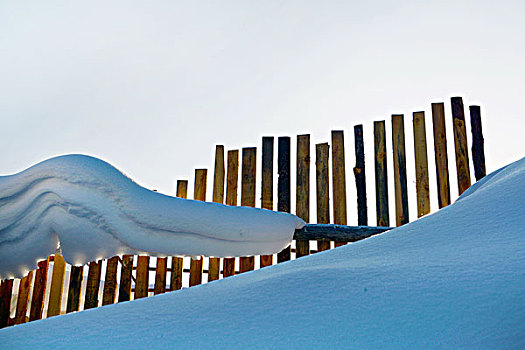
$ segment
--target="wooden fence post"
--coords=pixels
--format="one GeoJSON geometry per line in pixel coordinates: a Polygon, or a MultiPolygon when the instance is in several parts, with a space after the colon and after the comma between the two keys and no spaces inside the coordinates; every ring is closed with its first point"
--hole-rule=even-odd
{"type": "MultiPolygon", "coordinates": [[[[182,288],[183,263],[183,257],[172,257],[172,266],[170,284],[170,290],[178,290],[182,288]]],[[[177,183],[176,196],[180,198],[187,198],[187,194],[188,182],[187,180],[178,180],[177,183]]]]}
{"type": "Polygon", "coordinates": [[[154,295],[156,295],[161,294],[166,292],[166,286],[167,264],[167,258],[165,257],[157,257],[157,261],[155,281],[154,290],[154,295]]]}
{"type": "MultiPolygon", "coordinates": [[[[243,148],[242,153],[242,171],[241,194],[241,206],[255,207],[256,183],[256,147],[251,148],[243,148]]],[[[241,273],[249,271],[254,269],[254,256],[248,257],[241,257],[239,261],[240,271],[241,273]]]]}
{"type": "Polygon", "coordinates": [[[71,266],[68,294],[66,308],[66,313],[74,312],[79,311],[81,294],[82,292],[83,267],[84,266],[71,266]]]}
{"type": "Polygon", "coordinates": [[[470,106],[469,109],[470,111],[472,139],[472,154],[474,166],[476,181],[478,181],[486,175],[485,159],[484,146],[484,140],[482,131],[482,127],[480,111],[480,106],[470,106]]]}
{"type": "Polygon", "coordinates": [[[106,273],[105,281],[104,285],[102,305],[106,305],[115,303],[117,288],[117,275],[119,256],[115,256],[107,260],[106,273]]]}
{"type": "Polygon", "coordinates": [[[424,112],[413,112],[413,119],[414,144],[415,156],[416,185],[417,199],[418,218],[429,213],[430,211],[430,202],[429,179],[428,169],[427,146],[426,138],[425,117],[424,112]]]}
{"type": "MultiPolygon", "coordinates": [[[[330,224],[329,194],[329,143],[316,144],[316,186],[317,220],[317,224],[330,224]]],[[[318,241],[317,243],[317,250],[322,251],[330,249],[330,241],[318,241]]]]}
{"type": "Polygon", "coordinates": [[[15,318],[14,320],[14,324],[21,324],[27,321],[26,317],[27,311],[32,282],[33,276],[33,271],[29,271],[29,273],[20,280],[18,296],[15,318]]]}
{"type": "Polygon", "coordinates": [[[0,289],[0,329],[6,327],[9,323],[12,294],[12,290],[14,279],[6,279],[1,282],[0,289]]]}
{"type": "Polygon", "coordinates": [[[37,320],[42,318],[44,299],[46,289],[48,268],[48,260],[47,259],[38,262],[38,268],[36,272],[33,290],[33,294],[31,304],[30,314],[29,321],[37,320]]]}
{"type": "MultiPolygon", "coordinates": [[[[225,174],[224,151],[224,146],[220,145],[216,145],[215,159],[214,176],[213,187],[213,191],[212,202],[224,204],[224,190],[225,174]]],[[[218,280],[220,276],[220,258],[209,257],[209,261],[208,276],[208,281],[218,280]]]]}
{"type": "MultiPolygon", "coordinates": [[[[196,169],[195,172],[194,195],[194,200],[206,201],[206,191],[207,173],[207,169],[196,169]]],[[[189,280],[190,287],[201,284],[202,280],[203,266],[202,268],[203,261],[203,257],[200,257],[200,259],[191,258],[190,271],[190,282],[189,280]]]]}
{"type": "Polygon", "coordinates": [[[366,186],[365,163],[364,147],[363,134],[363,126],[361,125],[354,126],[355,150],[356,164],[353,170],[356,182],[357,197],[358,219],[358,226],[368,226],[367,205],[366,186]]]}
{"type": "Polygon", "coordinates": [[[133,264],[134,256],[132,255],[123,255],[122,259],[121,276],[120,284],[119,289],[118,302],[122,302],[131,300],[131,293],[133,264]]]}
{"type": "MultiPolygon", "coordinates": [[[[263,137],[262,142],[262,169],[261,192],[261,207],[265,209],[273,210],[273,169],[274,147],[274,137],[263,137]]],[[[260,255],[260,266],[261,268],[273,265],[273,255],[260,255]]]]}
{"type": "MultiPolygon", "coordinates": [[[[290,213],[290,203],[291,199],[290,188],[290,137],[279,137],[278,140],[278,206],[278,211],[286,212],[290,213]]],[[[289,246],[277,254],[277,262],[279,263],[290,260],[291,256],[291,248],[289,246]]]]}
{"type": "Polygon", "coordinates": [[[434,140],[434,149],[436,169],[436,174],[438,190],[438,199],[439,209],[449,205],[451,201],[450,196],[450,189],[449,178],[448,163],[447,146],[444,107],[444,103],[432,103],[433,130],[434,140]]]}
{"type": "Polygon", "coordinates": [[[389,212],[388,189],[387,164],[386,139],[385,126],[385,121],[374,121],[374,131],[375,173],[376,210],[377,226],[389,227],[389,212]]]}
{"type": "Polygon", "coordinates": [[[400,226],[409,222],[408,200],[407,189],[406,157],[405,152],[404,115],[392,115],[392,128],[394,163],[395,196],[396,212],[396,225],[400,226]]]}
{"type": "Polygon", "coordinates": [[[134,300],[141,298],[148,297],[149,289],[149,273],[150,257],[145,255],[139,255],[137,259],[136,274],[135,283],[134,300]]]}
{"type": "Polygon", "coordinates": [[[55,316],[60,314],[61,307],[65,273],[66,264],[64,260],[60,254],[54,254],[54,260],[51,284],[48,304],[47,317],[55,316]]]}
{"type": "Polygon", "coordinates": [[[463,102],[461,97],[452,97],[451,99],[453,123],[456,164],[458,184],[458,195],[461,195],[471,184],[469,162],[467,138],[463,102]]]}
{"type": "MultiPolygon", "coordinates": [[[[296,193],[296,215],[308,223],[309,222],[310,184],[310,135],[299,135],[297,138],[297,170],[296,193]]],[[[310,242],[305,240],[296,240],[296,258],[310,254],[310,242]]]]}
{"type": "MultiPolygon", "coordinates": [[[[237,205],[238,189],[238,179],[239,157],[239,150],[228,150],[227,169],[226,192],[226,205],[235,206],[237,205]]],[[[231,276],[235,274],[235,258],[234,257],[230,258],[223,258],[223,277],[231,276]]]]}
{"type": "MultiPolygon", "coordinates": [[[[344,146],[344,132],[340,130],[338,131],[332,131],[331,135],[332,137],[332,160],[333,194],[333,208],[334,224],[347,225],[346,185],[345,157],[344,146]]],[[[336,242],[334,246],[338,247],[347,243],[336,242]]]]}
{"type": "Polygon", "coordinates": [[[99,293],[101,276],[101,272],[102,260],[94,261],[89,263],[88,276],[86,284],[86,290],[84,306],[84,310],[98,307],[99,297],[99,293]]]}

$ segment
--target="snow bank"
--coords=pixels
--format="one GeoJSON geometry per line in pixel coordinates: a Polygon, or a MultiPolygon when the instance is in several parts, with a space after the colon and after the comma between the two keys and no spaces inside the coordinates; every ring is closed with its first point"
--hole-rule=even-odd
{"type": "Polygon", "coordinates": [[[209,256],[238,256],[276,253],[288,245],[292,239],[294,231],[305,223],[294,215],[246,207],[235,207],[171,197],[142,188],[116,169],[104,161],[84,155],[67,155],[46,160],[18,174],[0,177],[0,274],[2,278],[18,276],[35,267],[35,262],[55,252],[59,241],[63,256],[70,264],[83,264],[96,259],[105,258],[120,254],[135,254],[143,252],[160,255],[209,256]]]}
{"type": "Polygon", "coordinates": [[[222,348],[235,349],[258,348],[307,348],[381,349],[422,348],[525,349],[525,210],[525,158],[487,177],[467,191],[457,202],[435,214],[380,235],[346,246],[256,271],[176,292],[52,318],[0,330],[0,342],[7,348],[74,348],[79,349],[102,348],[222,348]]]}

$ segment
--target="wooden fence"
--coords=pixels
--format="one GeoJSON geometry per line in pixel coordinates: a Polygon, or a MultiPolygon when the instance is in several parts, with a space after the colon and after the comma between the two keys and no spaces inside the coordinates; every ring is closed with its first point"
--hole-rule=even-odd
{"type": "MultiPolygon", "coordinates": [[[[295,179],[295,214],[310,223],[310,198],[315,199],[316,225],[311,225],[297,233],[292,245],[274,256],[193,259],[179,257],[117,256],[104,261],[94,261],[85,266],[68,266],[60,255],[51,256],[46,260],[38,262],[38,269],[31,271],[22,279],[2,281],[0,287],[0,328],[6,326],[114,303],[137,299],[204,283],[203,275],[208,282],[329,249],[386,230],[379,228],[350,228],[343,226],[332,226],[327,224],[347,225],[347,201],[344,132],[336,129],[331,135],[331,154],[329,142],[315,144],[315,185],[310,182],[311,152],[310,135],[297,135],[295,179]]],[[[240,205],[254,207],[256,203],[257,149],[253,147],[225,152],[224,146],[220,145],[215,149],[212,201],[237,206],[240,173],[240,205]]],[[[277,172],[274,168],[274,137],[263,137],[261,151],[261,207],[274,210],[274,175],[277,174],[277,211],[291,212],[291,137],[277,137],[277,172]]],[[[391,125],[395,220],[396,227],[409,222],[409,203],[404,119],[404,115],[392,115],[391,125]]],[[[384,120],[373,123],[376,225],[383,228],[390,226],[386,124],[384,120]]],[[[417,217],[430,213],[430,192],[425,117],[425,112],[414,112],[413,117],[414,154],[417,217]]],[[[451,204],[444,102],[431,104],[438,204],[440,208],[451,204]]],[[[454,96],[451,100],[451,108],[458,189],[459,195],[471,185],[466,125],[462,98],[454,96]]],[[[358,225],[367,227],[368,219],[363,125],[355,125],[354,130],[356,164],[353,170],[356,185],[358,225]]],[[[482,132],[479,106],[470,106],[470,114],[472,137],[472,156],[476,181],[485,176],[484,142],[482,132]]],[[[195,169],[194,199],[205,201],[208,175],[206,169],[195,169]]],[[[178,180],[176,196],[186,198],[188,191],[188,180],[178,180]]]]}

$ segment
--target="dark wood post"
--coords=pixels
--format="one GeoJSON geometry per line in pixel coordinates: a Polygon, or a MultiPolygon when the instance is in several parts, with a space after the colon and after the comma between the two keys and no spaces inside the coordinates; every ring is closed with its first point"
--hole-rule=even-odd
{"type": "Polygon", "coordinates": [[[72,266],[71,268],[69,284],[68,296],[67,300],[66,313],[74,312],[79,310],[80,306],[80,302],[82,291],[83,270],[83,266],[72,266]]]}
{"type": "Polygon", "coordinates": [[[47,259],[38,262],[38,268],[36,272],[34,285],[33,290],[33,294],[31,304],[30,315],[29,320],[31,321],[41,319],[43,310],[45,292],[46,290],[48,267],[48,260],[47,259]]]}
{"type": "Polygon", "coordinates": [[[1,282],[0,289],[0,328],[7,327],[9,323],[11,301],[12,297],[13,279],[6,279],[1,282]]]}
{"type": "Polygon", "coordinates": [[[14,324],[21,324],[27,322],[26,318],[27,310],[31,288],[32,285],[33,271],[29,271],[28,275],[24,276],[20,281],[19,288],[14,324]]]}
{"type": "MultiPolygon", "coordinates": [[[[261,193],[261,207],[265,209],[273,210],[273,170],[274,148],[274,137],[263,137],[262,142],[262,170],[261,193]]],[[[273,255],[260,255],[260,266],[261,268],[273,265],[273,255]]]]}
{"type": "Polygon", "coordinates": [[[486,176],[485,158],[484,147],[484,140],[482,131],[482,127],[480,111],[480,106],[470,106],[471,127],[472,137],[472,154],[474,166],[476,181],[478,181],[482,178],[486,176]]]}
{"type": "Polygon", "coordinates": [[[93,261],[89,263],[88,276],[86,284],[86,290],[84,306],[85,310],[98,307],[99,297],[99,293],[101,274],[101,270],[102,260],[97,261],[93,261]]]}
{"type": "MultiPolygon", "coordinates": [[[[310,171],[310,135],[299,135],[297,138],[297,170],[296,193],[296,215],[309,223],[309,205],[310,171]]],[[[305,240],[296,240],[296,258],[310,254],[310,247],[309,249],[310,242],[305,240]]]]}
{"type": "Polygon", "coordinates": [[[131,294],[132,276],[134,256],[132,255],[123,255],[122,259],[121,276],[120,284],[119,289],[118,302],[122,302],[131,300],[131,294]]]}
{"type": "Polygon", "coordinates": [[[166,292],[166,287],[167,265],[167,258],[165,257],[157,257],[157,262],[155,280],[154,291],[154,295],[156,295],[161,294],[166,292]]]}
{"type": "Polygon", "coordinates": [[[463,102],[461,97],[452,97],[451,100],[453,121],[454,137],[456,160],[456,164],[458,184],[458,194],[461,195],[471,184],[469,162],[467,138],[463,102]]]}
{"type": "MultiPolygon", "coordinates": [[[[290,137],[279,137],[278,140],[278,200],[277,207],[278,211],[286,212],[290,212],[290,203],[291,199],[290,188],[290,137]]],[[[291,250],[289,245],[288,247],[279,252],[277,258],[278,263],[290,260],[291,256],[291,250]]]]}
{"type": "MultiPolygon", "coordinates": [[[[334,224],[347,225],[346,187],[345,157],[344,146],[344,132],[342,131],[332,131],[332,165],[333,187],[333,208],[334,224]]],[[[338,247],[347,243],[336,242],[334,246],[338,247]]]]}
{"type": "MultiPolygon", "coordinates": [[[[241,206],[255,207],[256,185],[256,148],[254,147],[242,149],[242,170],[241,193],[241,206]]],[[[239,261],[240,271],[241,273],[249,271],[254,269],[254,259],[253,255],[248,257],[241,257],[239,261]]]]}
{"type": "MultiPolygon", "coordinates": [[[[229,150],[228,153],[227,165],[226,192],[226,204],[232,206],[237,206],[238,188],[238,179],[239,157],[239,150],[229,150]]],[[[235,274],[235,258],[234,257],[230,258],[223,258],[223,277],[231,276],[235,274]]]]}
{"type": "Polygon", "coordinates": [[[103,292],[103,296],[102,305],[106,305],[115,303],[117,288],[117,276],[119,257],[115,256],[107,260],[106,273],[104,287],[103,292]]]}
{"type": "Polygon", "coordinates": [[[400,226],[409,222],[408,200],[407,189],[406,157],[405,152],[404,115],[392,115],[392,128],[394,164],[395,203],[396,205],[396,225],[400,226]]]}
{"type": "Polygon", "coordinates": [[[368,226],[367,205],[366,186],[365,163],[363,132],[363,126],[361,125],[354,126],[355,150],[356,164],[353,170],[356,182],[358,217],[358,226],[368,226]]]}
{"type": "MultiPolygon", "coordinates": [[[[330,224],[329,187],[329,143],[316,144],[316,192],[317,214],[317,224],[330,224]]],[[[330,249],[330,241],[323,241],[319,240],[317,243],[317,250],[322,251],[330,249]]]]}

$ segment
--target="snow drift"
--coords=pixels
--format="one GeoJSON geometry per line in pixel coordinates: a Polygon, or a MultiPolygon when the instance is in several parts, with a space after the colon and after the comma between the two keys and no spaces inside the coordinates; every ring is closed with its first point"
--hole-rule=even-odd
{"type": "Polygon", "coordinates": [[[525,244],[525,158],[488,176],[468,190],[456,203],[430,216],[380,235],[353,244],[256,271],[180,291],[42,320],[0,330],[0,342],[7,348],[72,348],[81,349],[104,348],[222,348],[235,349],[258,348],[354,348],[358,349],[417,348],[525,349],[525,244]]]}
{"type": "Polygon", "coordinates": [[[268,254],[280,251],[291,242],[295,229],[303,227],[305,223],[294,215],[244,207],[235,207],[171,197],[142,188],[116,169],[104,161],[84,155],[67,155],[46,160],[18,174],[0,177],[0,275],[3,279],[14,275],[19,277],[26,271],[34,268],[36,260],[55,253],[59,242],[64,257],[70,264],[84,264],[95,259],[106,258],[120,254],[134,254],[145,252],[155,255],[213,256],[217,257],[268,254]]]}

